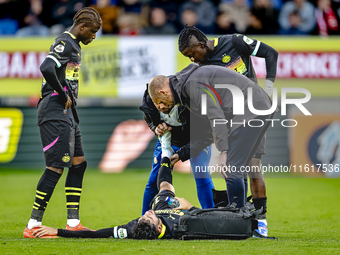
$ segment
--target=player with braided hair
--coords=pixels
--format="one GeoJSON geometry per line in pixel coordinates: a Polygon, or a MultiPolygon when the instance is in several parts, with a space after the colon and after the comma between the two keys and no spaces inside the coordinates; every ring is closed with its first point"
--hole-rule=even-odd
{"type": "Polygon", "coordinates": [[[86,45],[92,42],[96,37],[96,33],[100,29],[102,21],[97,11],[92,8],[87,7],[79,10],[73,18],[74,22],[70,30],[65,32],[57,37],[50,48],[49,53],[40,67],[40,69],[44,77],[41,90],[41,97],[38,103],[38,122],[43,148],[45,158],[46,168],[38,183],[31,217],[23,233],[25,238],[34,238],[33,231],[33,226],[42,224],[42,220],[44,213],[55,187],[61,176],[65,167],[69,168],[65,184],[67,212],[67,229],[77,231],[87,229],[80,224],[79,215],[79,206],[82,187],[83,176],[87,165],[82,147],[81,136],[78,125],[79,121],[76,109],[78,93],[79,70],[81,62],[81,51],[80,42],[86,45]]]}
{"type": "MultiPolygon", "coordinates": [[[[251,56],[265,58],[267,72],[264,90],[271,97],[273,85],[275,80],[278,54],[276,50],[260,41],[239,34],[225,35],[209,40],[199,29],[194,26],[187,26],[180,32],[178,43],[179,51],[193,62],[203,65],[217,65],[225,67],[244,75],[257,83],[256,75],[251,60],[251,56]]],[[[266,212],[267,206],[266,188],[264,178],[260,168],[261,164],[261,157],[265,152],[265,136],[264,136],[253,158],[250,163],[251,169],[257,169],[256,171],[249,173],[250,187],[256,209],[264,208],[264,212],[266,212]]],[[[237,192],[246,182],[235,179],[227,179],[229,202],[233,197],[238,196],[237,192]]],[[[265,231],[261,234],[267,234],[267,225],[265,214],[259,215],[265,226],[265,231]]]]}

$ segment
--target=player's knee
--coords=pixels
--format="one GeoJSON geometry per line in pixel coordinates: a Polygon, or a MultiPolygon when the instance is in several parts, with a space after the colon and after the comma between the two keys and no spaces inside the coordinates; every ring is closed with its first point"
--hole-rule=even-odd
{"type": "Polygon", "coordinates": [[[75,166],[80,164],[84,162],[86,162],[85,159],[85,157],[83,156],[79,156],[81,157],[73,157],[72,162],[72,166],[75,166]]]}
{"type": "Polygon", "coordinates": [[[64,169],[62,168],[58,168],[47,166],[46,167],[46,168],[57,173],[62,174],[63,174],[64,169]]]}

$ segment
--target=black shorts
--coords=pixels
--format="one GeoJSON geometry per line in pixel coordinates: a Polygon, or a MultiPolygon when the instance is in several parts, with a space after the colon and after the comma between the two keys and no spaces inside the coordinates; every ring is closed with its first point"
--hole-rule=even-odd
{"type": "Polygon", "coordinates": [[[63,121],[57,120],[51,120],[43,123],[39,126],[40,132],[44,153],[46,166],[58,168],[71,167],[73,157],[77,157],[84,156],[83,148],[82,147],[81,136],[78,125],[76,123],[72,126],[68,123],[63,121]]]}
{"type": "Polygon", "coordinates": [[[151,207],[153,211],[159,210],[172,209],[169,205],[167,201],[166,200],[167,197],[175,197],[175,195],[172,191],[168,190],[163,190],[157,194],[154,198],[152,202],[151,201],[152,205],[151,207]]]}

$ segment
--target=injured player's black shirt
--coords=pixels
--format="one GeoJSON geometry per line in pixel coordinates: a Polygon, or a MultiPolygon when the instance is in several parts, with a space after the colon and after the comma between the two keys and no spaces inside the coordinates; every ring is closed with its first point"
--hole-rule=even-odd
{"type": "MultiPolygon", "coordinates": [[[[154,197],[152,208],[157,216],[162,220],[162,231],[158,237],[160,239],[170,239],[177,238],[177,232],[174,225],[177,225],[181,216],[184,215],[184,212],[180,210],[173,210],[165,200],[168,196],[171,197],[175,197],[174,193],[168,190],[163,190],[154,197]]],[[[117,226],[113,228],[108,228],[102,229],[95,231],[71,231],[60,229],[58,229],[58,236],[65,237],[92,238],[108,238],[113,237],[119,239],[132,238],[134,228],[139,219],[137,218],[124,225],[117,226]]]]}

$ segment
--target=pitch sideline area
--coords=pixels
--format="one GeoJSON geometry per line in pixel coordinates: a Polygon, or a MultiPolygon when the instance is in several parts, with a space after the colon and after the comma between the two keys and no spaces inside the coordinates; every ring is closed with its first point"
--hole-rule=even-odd
{"type": "MultiPolygon", "coordinates": [[[[192,241],[164,240],[142,241],[131,240],[99,239],[95,240],[87,239],[24,239],[22,235],[23,230],[30,216],[36,185],[41,175],[41,171],[31,171],[16,169],[0,169],[0,254],[7,254],[114,254],[184,254],[188,253],[199,254],[220,254],[224,253],[235,254],[318,254],[337,253],[340,246],[340,204],[340,179],[274,178],[266,178],[269,214],[268,216],[269,235],[280,238],[276,241],[270,240],[249,239],[242,241],[216,240],[192,241]]],[[[140,216],[144,186],[148,176],[148,170],[128,170],[120,174],[103,174],[94,169],[90,169],[85,175],[81,203],[81,222],[89,228],[96,229],[118,225],[140,216]]],[[[66,172],[58,184],[47,209],[44,219],[44,224],[54,227],[64,228],[66,223],[66,207],[64,189],[66,172]]],[[[174,173],[174,186],[179,197],[184,197],[195,205],[199,205],[197,200],[194,180],[190,175],[174,173]]],[[[226,186],[221,179],[214,179],[216,189],[222,189],[226,186]]]]}

